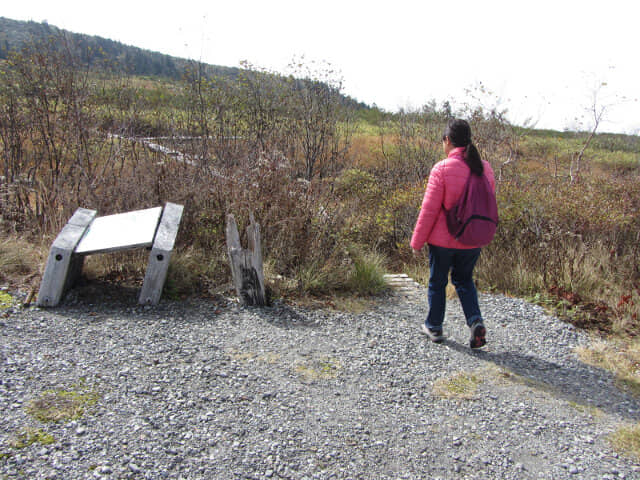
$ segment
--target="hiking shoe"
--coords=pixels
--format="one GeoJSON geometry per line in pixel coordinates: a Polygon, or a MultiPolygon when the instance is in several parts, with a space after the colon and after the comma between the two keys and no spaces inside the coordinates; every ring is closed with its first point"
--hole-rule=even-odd
{"type": "Polygon", "coordinates": [[[470,328],[471,333],[470,342],[470,347],[473,349],[480,348],[486,344],[486,329],[481,321],[476,321],[470,328]]]}
{"type": "Polygon", "coordinates": [[[421,329],[424,334],[433,342],[435,343],[439,343],[443,341],[444,340],[444,336],[443,335],[442,330],[433,330],[429,328],[423,323],[421,329]]]}

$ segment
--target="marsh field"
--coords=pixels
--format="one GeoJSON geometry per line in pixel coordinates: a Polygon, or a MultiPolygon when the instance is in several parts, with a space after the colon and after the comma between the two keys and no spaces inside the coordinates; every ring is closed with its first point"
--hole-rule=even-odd
{"type": "MultiPolygon", "coordinates": [[[[226,214],[234,213],[242,230],[252,212],[262,228],[266,277],[272,297],[295,300],[312,298],[333,303],[374,295],[384,289],[383,272],[404,272],[425,283],[428,273],[426,257],[413,258],[408,244],[431,167],[442,158],[441,135],[448,116],[455,115],[469,119],[480,154],[491,163],[496,173],[500,223],[496,238],[484,251],[476,274],[480,290],[523,297],[549,308],[565,320],[618,342],[611,354],[622,355],[630,365],[627,374],[635,376],[640,288],[640,138],[627,135],[539,130],[510,125],[504,112],[473,105],[453,112],[448,104],[431,103],[415,110],[390,113],[364,106],[343,95],[338,74],[323,65],[297,63],[294,75],[285,77],[248,64],[229,75],[210,75],[204,65],[192,63],[178,80],[127,75],[107,64],[95,61],[72,42],[43,41],[16,51],[0,62],[0,282],[8,291],[37,289],[50,242],[78,206],[94,209],[102,215],[155,206],[171,201],[186,206],[164,295],[173,298],[214,294],[230,283],[224,232],[226,214]]],[[[145,257],[136,253],[90,258],[86,275],[115,282],[139,282],[144,273],[145,257]]],[[[594,361],[605,361],[601,351],[594,361]]]]}

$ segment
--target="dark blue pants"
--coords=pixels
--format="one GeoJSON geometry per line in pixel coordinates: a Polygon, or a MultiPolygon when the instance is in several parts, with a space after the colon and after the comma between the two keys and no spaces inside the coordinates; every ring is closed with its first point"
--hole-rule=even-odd
{"type": "Polygon", "coordinates": [[[481,249],[453,249],[429,245],[429,252],[430,274],[428,289],[429,312],[425,323],[427,327],[433,330],[442,330],[442,325],[444,320],[446,303],[446,289],[450,270],[453,284],[461,303],[466,319],[467,325],[470,326],[475,322],[482,319],[478,302],[477,291],[472,276],[475,265],[480,255],[481,249]]]}

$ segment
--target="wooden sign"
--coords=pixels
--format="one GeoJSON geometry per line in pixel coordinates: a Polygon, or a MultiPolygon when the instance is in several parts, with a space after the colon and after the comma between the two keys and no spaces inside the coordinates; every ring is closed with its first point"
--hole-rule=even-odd
{"type": "Polygon", "coordinates": [[[41,283],[37,301],[38,306],[56,306],[65,292],[80,275],[85,257],[91,254],[104,253],[137,248],[152,247],[139,300],[140,304],[158,304],[162,292],[183,211],[183,206],[167,202],[164,208],[159,207],[100,217],[96,217],[96,210],[78,209],[56,238],[51,248],[41,283]]]}
{"type": "Polygon", "coordinates": [[[87,230],[84,236],[74,251],[77,254],[88,254],[103,253],[143,247],[148,247],[152,245],[162,210],[162,206],[153,208],[95,218],[87,230]]]}

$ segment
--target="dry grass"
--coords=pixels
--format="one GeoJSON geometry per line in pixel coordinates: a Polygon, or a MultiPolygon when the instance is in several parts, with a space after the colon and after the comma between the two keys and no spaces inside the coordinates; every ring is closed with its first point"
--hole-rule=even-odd
{"type": "Polygon", "coordinates": [[[315,359],[310,359],[303,361],[297,363],[294,369],[297,374],[304,380],[308,381],[323,380],[328,380],[336,378],[339,374],[342,368],[342,364],[336,359],[332,357],[323,357],[315,359]]]}
{"type": "Polygon", "coordinates": [[[441,378],[435,381],[433,387],[433,393],[438,396],[444,398],[467,400],[472,399],[475,395],[476,390],[481,381],[476,375],[464,372],[460,372],[447,377],[441,378]]]}
{"type": "Polygon", "coordinates": [[[640,461],[640,424],[621,426],[609,436],[609,440],[615,449],[622,452],[631,457],[636,461],[640,461]]]}
{"type": "Polygon", "coordinates": [[[20,286],[33,284],[39,275],[41,266],[43,265],[49,248],[42,243],[38,244],[23,238],[4,238],[0,240],[0,280],[3,284],[20,286]]]}
{"type": "Polygon", "coordinates": [[[139,283],[143,279],[148,261],[149,252],[144,249],[131,250],[112,253],[108,253],[86,256],[83,268],[83,274],[88,280],[104,279],[126,283],[139,283]]]}
{"type": "MultiPolygon", "coordinates": [[[[2,79],[20,106],[6,124],[20,126],[15,132],[23,158],[7,161],[14,150],[6,150],[0,161],[15,179],[33,178],[28,185],[22,181],[7,186],[11,193],[0,207],[4,229],[54,235],[78,206],[96,209],[102,215],[158,205],[168,200],[186,205],[178,245],[167,283],[167,294],[178,298],[228,281],[229,275],[223,256],[225,214],[246,215],[251,209],[262,226],[265,257],[271,264],[267,276],[276,297],[350,291],[358,295],[374,293],[385,284],[377,281],[375,259],[349,259],[339,251],[351,244],[363,245],[366,251],[378,251],[394,267],[412,263],[408,244],[431,165],[442,157],[440,137],[448,111],[408,111],[394,116],[362,111],[353,137],[344,134],[354,118],[335,103],[326,104],[328,116],[320,122],[341,132],[331,139],[346,151],[324,151],[310,182],[299,181],[304,172],[300,147],[309,136],[298,116],[301,105],[293,103],[289,84],[276,81],[254,98],[240,85],[230,85],[224,96],[214,84],[177,83],[146,79],[114,78],[108,84],[114,98],[104,96],[104,89],[79,89],[83,82],[74,82],[60,106],[80,106],[81,123],[61,115],[53,122],[20,98],[43,90],[32,85],[35,78],[50,78],[50,87],[66,91],[67,79],[86,79],[87,72],[75,70],[57,54],[32,56],[27,52],[20,67],[2,79]],[[199,135],[203,126],[188,119],[199,118],[204,111],[210,128],[219,128],[221,136],[237,139],[229,143],[204,140],[202,162],[196,167],[148,150],[136,141],[106,137],[107,129],[120,127],[132,133],[150,129],[181,135],[199,135]],[[275,107],[264,118],[274,118],[270,124],[244,116],[256,100],[275,107]],[[59,174],[47,171],[49,149],[62,152],[59,174]],[[92,102],[76,102],[87,96],[104,104],[104,110],[94,111],[92,102]],[[78,169],[77,152],[86,151],[84,166],[78,169]],[[130,95],[140,97],[135,109],[128,107],[130,95]],[[39,132],[32,126],[47,124],[51,130],[39,132]],[[100,117],[108,110],[113,122],[100,117]],[[36,171],[34,158],[43,158],[36,171]],[[53,142],[56,149],[40,148],[53,142]],[[75,143],[86,138],[86,146],[75,143]]],[[[498,112],[479,111],[470,114],[474,138],[500,178],[498,189],[501,220],[498,237],[483,253],[477,271],[480,288],[523,296],[548,295],[550,289],[566,292],[606,311],[610,330],[626,336],[640,328],[640,275],[637,214],[640,195],[637,161],[640,144],[634,136],[596,136],[578,182],[568,182],[571,155],[585,142],[579,134],[536,131],[516,132],[498,112]],[[516,154],[504,170],[499,165],[516,154]]],[[[16,255],[22,248],[20,239],[14,245],[0,244],[0,283],[20,283],[36,278],[49,246],[16,255]]],[[[110,255],[87,267],[87,273],[118,280],[140,279],[147,261],[144,253],[138,260],[110,255]]],[[[593,309],[579,312],[569,304],[568,319],[592,329],[593,309]]],[[[415,271],[405,272],[426,286],[429,271],[421,258],[415,271]]],[[[271,81],[257,73],[254,80],[271,81]]],[[[447,297],[455,297],[451,286],[447,297]]]]}
{"type": "Polygon", "coordinates": [[[640,396],[640,340],[629,340],[611,339],[607,341],[597,340],[587,347],[578,347],[576,350],[579,357],[582,361],[591,365],[610,371],[615,375],[618,386],[623,389],[630,392],[636,396],[640,396]]]}

